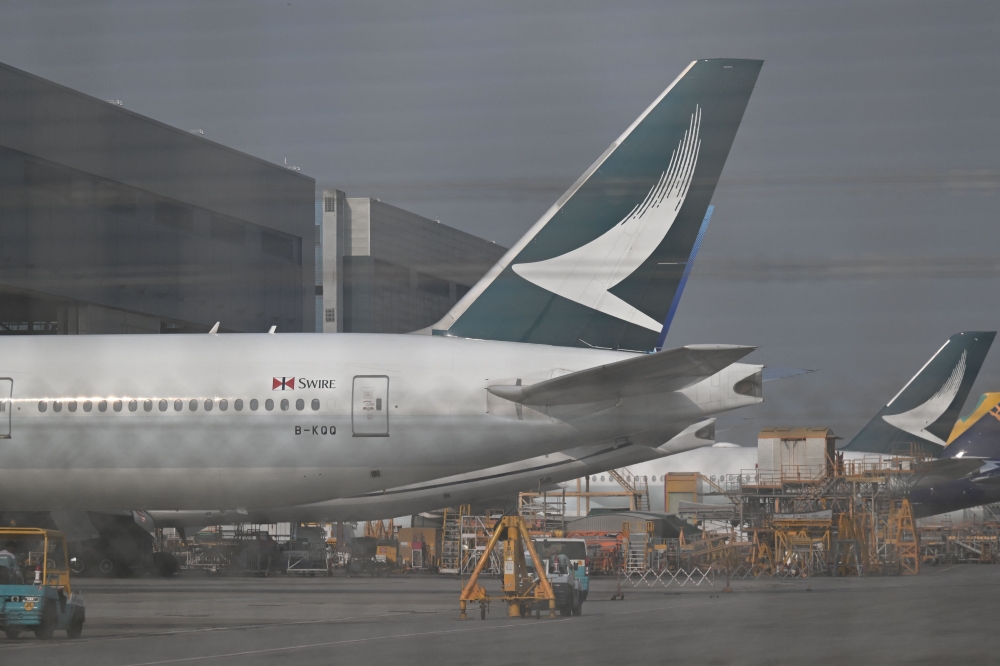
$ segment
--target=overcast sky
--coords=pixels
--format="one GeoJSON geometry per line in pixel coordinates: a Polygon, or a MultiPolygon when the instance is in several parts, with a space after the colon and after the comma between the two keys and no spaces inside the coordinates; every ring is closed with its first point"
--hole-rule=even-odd
{"type": "MultiPolygon", "coordinates": [[[[27,2],[0,0],[0,61],[104,99],[121,99],[125,107],[273,162],[295,164],[322,186],[336,186],[352,196],[373,196],[502,244],[512,244],[692,59],[710,57],[760,57],[767,60],[715,195],[716,212],[667,343],[720,342],[760,345],[750,361],[818,369],[816,374],[766,385],[767,403],[724,418],[719,438],[752,445],[760,426],[827,425],[849,439],[955,331],[997,328],[1000,309],[1000,4],[993,2],[661,2],[407,2],[180,2],[27,2]]],[[[973,393],[1000,389],[1000,348],[990,354],[973,393]]]]}

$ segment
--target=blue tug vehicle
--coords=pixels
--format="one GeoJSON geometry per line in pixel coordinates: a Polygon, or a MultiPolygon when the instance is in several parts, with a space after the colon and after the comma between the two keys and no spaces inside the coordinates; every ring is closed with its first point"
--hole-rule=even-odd
{"type": "Polygon", "coordinates": [[[30,630],[40,639],[50,639],[56,630],[65,631],[69,638],[80,638],[86,616],[83,596],[71,590],[69,562],[65,536],[61,532],[37,528],[0,528],[0,628],[8,639],[17,639],[22,632],[30,630]]]}

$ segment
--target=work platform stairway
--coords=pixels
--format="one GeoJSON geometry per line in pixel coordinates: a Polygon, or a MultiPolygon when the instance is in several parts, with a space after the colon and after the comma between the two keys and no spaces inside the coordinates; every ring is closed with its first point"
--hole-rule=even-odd
{"type": "Polygon", "coordinates": [[[471,507],[467,505],[457,507],[447,508],[443,512],[441,564],[438,570],[442,573],[459,573],[462,566],[462,517],[471,513],[471,507]]]}
{"type": "Polygon", "coordinates": [[[635,511],[649,511],[651,505],[650,501],[647,481],[645,476],[632,475],[630,471],[626,468],[609,470],[609,475],[624,489],[630,494],[630,510],[635,511]]]}

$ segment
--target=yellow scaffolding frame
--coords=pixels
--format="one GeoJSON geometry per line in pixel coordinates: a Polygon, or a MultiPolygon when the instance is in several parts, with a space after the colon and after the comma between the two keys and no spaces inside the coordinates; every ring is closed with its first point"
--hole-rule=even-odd
{"type": "MultiPolygon", "coordinates": [[[[507,616],[512,617],[523,617],[531,610],[530,605],[548,602],[549,618],[555,618],[555,595],[547,578],[543,561],[538,556],[524,521],[518,514],[501,518],[486,547],[486,554],[490,553],[500,541],[504,540],[503,553],[504,570],[502,599],[507,605],[507,616]],[[537,580],[528,573],[525,552],[527,551],[533,563],[537,580]]],[[[460,619],[466,619],[467,602],[479,602],[483,620],[489,606],[490,599],[485,589],[477,581],[489,560],[489,556],[483,556],[480,560],[460,596],[460,619]]]]}
{"type": "Polygon", "coordinates": [[[911,504],[907,498],[902,500],[893,500],[890,508],[886,543],[894,547],[901,573],[905,575],[914,575],[919,573],[921,559],[919,533],[916,528],[911,504]]]}

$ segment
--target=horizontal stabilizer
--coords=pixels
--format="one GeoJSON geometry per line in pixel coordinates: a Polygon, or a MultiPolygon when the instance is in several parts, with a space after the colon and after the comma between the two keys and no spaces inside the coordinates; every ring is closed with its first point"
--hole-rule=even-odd
{"type": "Polygon", "coordinates": [[[980,469],[983,464],[982,460],[966,458],[940,458],[921,462],[914,467],[914,473],[909,489],[911,491],[931,487],[941,483],[958,480],[980,469]]]}
{"type": "Polygon", "coordinates": [[[663,444],[655,447],[663,456],[672,455],[686,451],[704,447],[709,447],[715,445],[715,429],[716,419],[712,418],[692,424],[663,444]]]}
{"type": "Polygon", "coordinates": [[[713,375],[749,354],[756,347],[729,345],[692,345],[634,357],[622,361],[580,371],[527,386],[492,386],[487,389],[501,398],[528,405],[563,405],[588,403],[631,396],[669,392],[683,389],[713,375]]]}
{"type": "Polygon", "coordinates": [[[989,486],[993,487],[1000,486],[1000,470],[994,468],[985,473],[975,475],[972,480],[975,484],[983,486],[989,486]]]}

